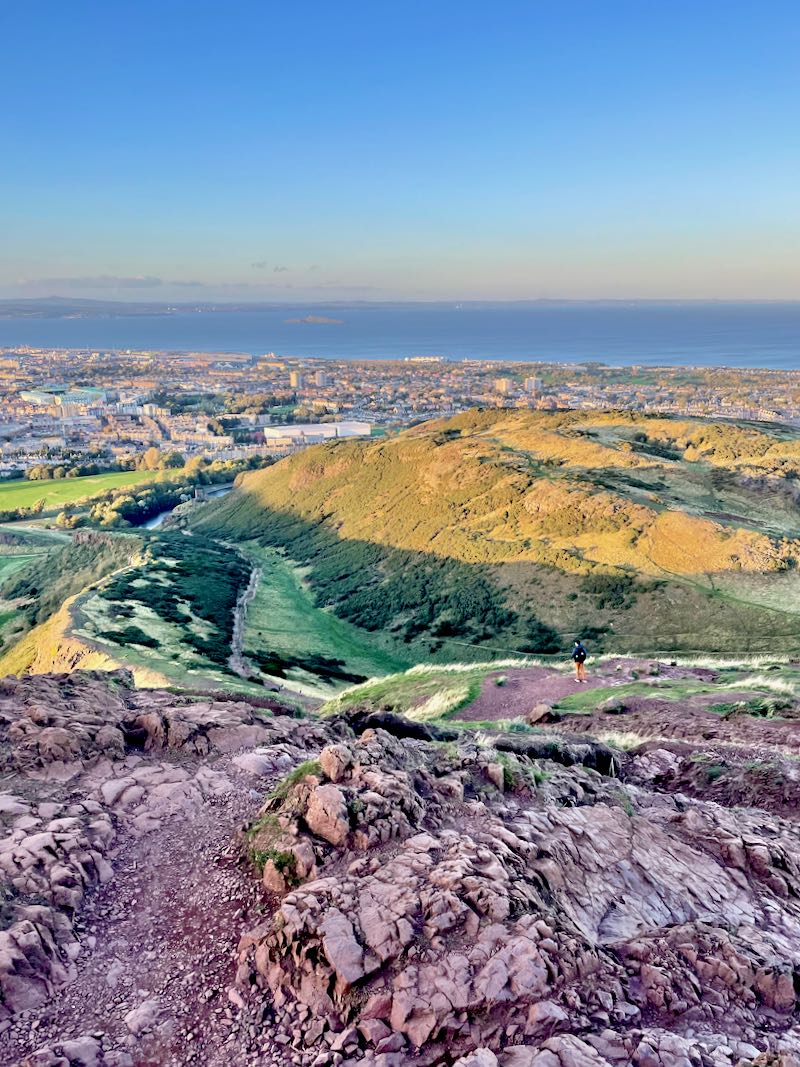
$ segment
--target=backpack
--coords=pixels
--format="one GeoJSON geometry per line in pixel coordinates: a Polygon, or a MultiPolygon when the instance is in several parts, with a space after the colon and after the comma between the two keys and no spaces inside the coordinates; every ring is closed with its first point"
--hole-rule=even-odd
{"type": "Polygon", "coordinates": [[[585,648],[581,645],[581,646],[576,647],[573,653],[573,659],[578,663],[582,663],[586,661],[587,655],[585,648]]]}

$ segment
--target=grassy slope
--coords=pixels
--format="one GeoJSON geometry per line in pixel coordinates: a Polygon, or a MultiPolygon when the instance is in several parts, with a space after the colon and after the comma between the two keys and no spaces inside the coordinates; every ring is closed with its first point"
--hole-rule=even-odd
{"type": "MultiPolygon", "coordinates": [[[[219,666],[187,646],[184,628],[160,618],[152,609],[132,599],[125,607],[133,613],[121,619],[114,614],[115,604],[101,595],[111,579],[126,571],[139,572],[144,542],[139,537],[123,534],[103,534],[97,544],[57,543],[55,552],[34,560],[25,571],[27,586],[39,591],[30,608],[41,621],[28,631],[19,628],[27,619],[15,612],[15,620],[9,627],[9,646],[0,658],[0,674],[37,673],[84,668],[112,669],[121,665],[133,670],[138,684],[147,686],[171,684],[203,689],[214,688],[259,693],[262,688],[219,670],[219,666]],[[103,633],[134,625],[159,642],[157,648],[147,648],[128,641],[122,646],[99,636],[103,633]]],[[[208,637],[215,627],[195,617],[190,625],[203,637],[208,637]]],[[[151,571],[150,580],[159,580],[158,574],[151,571]]],[[[148,573],[145,563],[141,574],[148,573]]]]}
{"type": "Polygon", "coordinates": [[[69,479],[34,481],[19,479],[0,482],[0,511],[32,506],[38,501],[44,499],[46,510],[53,510],[69,503],[76,503],[111,489],[141,485],[157,480],[162,471],[124,471],[69,479]]]}
{"type": "Polygon", "coordinates": [[[68,671],[80,668],[110,670],[120,666],[120,662],[103,652],[86,645],[72,635],[70,610],[72,602],[71,598],[49,619],[33,628],[0,657],[0,678],[11,674],[42,673],[68,671]]]}
{"type": "Polygon", "coordinates": [[[75,638],[88,646],[96,649],[109,660],[121,664],[133,671],[139,685],[157,686],[167,684],[199,689],[221,689],[253,693],[260,692],[261,688],[235,676],[221,672],[215,664],[194,652],[186,646],[182,627],[165,621],[142,605],[136,604],[131,618],[124,620],[125,624],[134,624],[146,634],[158,641],[158,648],[146,648],[131,642],[121,646],[102,638],[98,635],[120,625],[109,614],[109,602],[96,592],[91,592],[78,599],[74,609],[74,623],[71,631],[75,638]]]}
{"type": "MultiPolygon", "coordinates": [[[[469,412],[446,422],[429,423],[388,440],[320,445],[244,479],[242,489],[216,507],[211,519],[228,536],[271,537],[276,517],[290,517],[348,543],[399,549],[460,562],[470,568],[491,567],[494,581],[515,611],[531,610],[565,637],[586,625],[612,628],[605,645],[623,650],[721,650],[747,653],[770,649],[773,639],[800,650],[800,612],[795,567],[800,559],[800,518],[793,489],[800,470],[800,436],[792,430],[606,413],[469,412]],[[619,606],[584,593],[580,579],[599,570],[664,583],[619,606]]],[[[451,659],[460,653],[454,641],[444,643],[451,659]]],[[[364,567],[364,581],[374,580],[376,568],[364,567]]],[[[510,632],[503,648],[520,647],[510,632]]],[[[312,581],[319,565],[311,553],[312,581]]]]}
{"type": "Polygon", "coordinates": [[[36,558],[36,554],[32,553],[28,554],[19,553],[14,555],[0,555],[0,584],[31,561],[36,558]]]}
{"type": "MultiPolygon", "coordinates": [[[[12,578],[19,573],[33,572],[40,566],[44,568],[43,573],[48,573],[50,586],[57,585],[59,580],[58,568],[53,568],[48,561],[55,559],[55,550],[63,549],[70,541],[69,535],[62,532],[30,529],[20,523],[0,525],[0,533],[13,535],[14,544],[0,544],[0,597],[7,597],[12,578]]],[[[16,599],[0,600],[0,648],[15,642],[32,624],[27,612],[16,599]]]]}
{"type": "MultiPolygon", "coordinates": [[[[688,498],[682,511],[669,508],[676,500],[636,502],[622,485],[644,471],[666,473],[678,484],[676,461],[631,452],[621,437],[615,448],[592,439],[592,417],[578,412],[557,416],[503,411],[460,416],[446,423],[431,423],[384,441],[338,443],[311,449],[243,480],[249,506],[230,498],[226,507],[239,525],[259,525],[258,509],[288,510],[306,520],[334,522],[340,537],[436,554],[468,563],[536,562],[585,571],[590,563],[630,567],[655,577],[666,572],[685,575],[740,569],[756,571],[777,568],[788,549],[775,545],[768,535],[727,522],[709,520],[688,498]],[[600,487],[609,471],[618,479],[616,492],[600,487]]],[[[710,493],[713,454],[678,466],[707,481],[710,493]]],[[[716,514],[725,514],[733,504],[722,487],[708,500],[716,514]]],[[[748,464],[730,461],[735,470],[758,470],[763,457],[751,456],[748,464]]],[[[738,487],[736,507],[742,511],[745,488],[738,487]]],[[[797,521],[789,534],[800,534],[797,521]]]]}
{"type": "MultiPolygon", "coordinates": [[[[148,671],[179,685],[201,688],[225,688],[257,693],[262,688],[227,671],[234,604],[241,575],[228,564],[230,553],[210,542],[168,533],[148,538],[140,560],[104,584],[79,596],[73,609],[75,635],[138,671],[148,671]],[[135,634],[143,635],[147,645],[135,641],[135,634]]],[[[238,571],[248,573],[243,564],[238,571]]]]}
{"type": "MultiPolygon", "coordinates": [[[[288,562],[275,550],[259,546],[257,542],[247,542],[241,547],[261,573],[256,594],[247,611],[243,652],[272,651],[291,656],[320,655],[343,660],[352,672],[370,677],[394,672],[410,664],[382,646],[381,638],[369,636],[331,613],[316,608],[301,569],[288,562]]],[[[340,687],[324,683],[304,670],[289,670],[286,684],[299,686],[315,695],[328,695],[340,687]]]]}

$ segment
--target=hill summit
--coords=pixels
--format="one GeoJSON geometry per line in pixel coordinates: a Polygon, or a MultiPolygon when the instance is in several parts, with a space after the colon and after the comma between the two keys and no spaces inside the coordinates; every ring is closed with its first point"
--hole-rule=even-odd
{"type": "Polygon", "coordinates": [[[428,422],[390,438],[318,445],[241,479],[239,490],[206,514],[202,521],[231,538],[254,539],[279,548],[308,571],[318,601],[365,629],[389,631],[406,643],[425,642],[427,651],[453,657],[456,646],[501,644],[504,650],[556,652],[577,632],[611,649],[762,651],[776,636],[793,649],[800,647],[800,622],[794,609],[800,541],[797,480],[800,473],[800,435],[787,427],[655,417],[629,412],[534,412],[511,410],[473,410],[450,419],[428,422]]]}

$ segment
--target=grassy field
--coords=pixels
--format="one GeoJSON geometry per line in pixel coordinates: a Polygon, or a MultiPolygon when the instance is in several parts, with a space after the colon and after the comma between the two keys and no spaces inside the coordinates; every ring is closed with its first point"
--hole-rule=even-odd
{"type": "Polygon", "coordinates": [[[11,555],[0,554],[0,584],[36,557],[36,553],[16,553],[11,555]]]}
{"type": "Polygon", "coordinates": [[[46,510],[52,510],[81,501],[112,489],[145,484],[157,479],[164,472],[158,471],[124,471],[69,479],[34,481],[19,479],[0,482],[0,511],[8,511],[19,508],[29,508],[44,498],[46,510]]]}
{"type": "MultiPolygon", "coordinates": [[[[269,652],[300,659],[310,656],[321,656],[342,661],[350,672],[368,677],[392,673],[409,665],[410,661],[399,658],[378,635],[367,634],[331,613],[315,607],[312,594],[304,580],[303,571],[289,562],[276,550],[262,547],[255,542],[246,542],[241,548],[261,573],[255,597],[248,607],[243,646],[246,655],[269,652]]],[[[294,668],[286,673],[286,685],[317,695],[328,695],[341,687],[306,670],[294,668]]]]}

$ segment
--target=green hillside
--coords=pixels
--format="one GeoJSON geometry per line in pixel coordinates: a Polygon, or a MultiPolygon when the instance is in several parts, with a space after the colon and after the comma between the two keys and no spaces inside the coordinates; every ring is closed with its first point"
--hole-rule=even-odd
{"type": "Polygon", "coordinates": [[[609,650],[758,652],[779,643],[786,650],[800,649],[798,560],[800,556],[800,435],[783,427],[645,416],[629,413],[492,411],[471,411],[450,420],[428,423],[390,438],[320,445],[244,477],[238,490],[202,514],[201,523],[209,532],[284,550],[288,558],[305,567],[317,603],[365,630],[388,633],[413,657],[474,658],[476,651],[556,653],[577,632],[609,650]]]}

